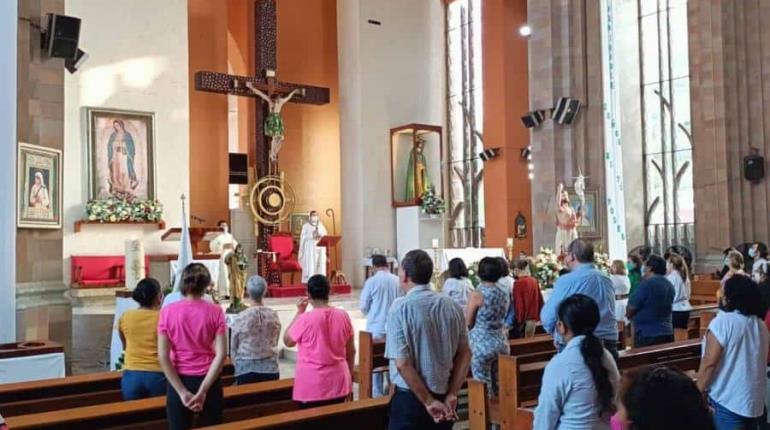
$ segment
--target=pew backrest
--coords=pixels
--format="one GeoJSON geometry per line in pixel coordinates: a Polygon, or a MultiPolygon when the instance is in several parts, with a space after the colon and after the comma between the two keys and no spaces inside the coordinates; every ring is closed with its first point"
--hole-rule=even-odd
{"type": "Polygon", "coordinates": [[[381,373],[387,371],[389,363],[385,356],[385,340],[375,340],[370,332],[359,331],[359,362],[358,369],[359,397],[361,400],[372,398],[373,389],[372,376],[376,373],[381,373]]]}

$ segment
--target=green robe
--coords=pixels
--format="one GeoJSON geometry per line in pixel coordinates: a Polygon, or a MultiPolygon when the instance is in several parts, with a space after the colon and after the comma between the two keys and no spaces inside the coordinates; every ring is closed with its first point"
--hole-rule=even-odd
{"type": "Polygon", "coordinates": [[[405,200],[411,200],[417,198],[421,198],[423,193],[430,188],[430,182],[427,170],[427,164],[425,156],[423,153],[417,153],[416,164],[413,159],[413,155],[416,151],[412,151],[409,156],[408,165],[405,200]],[[421,189],[415,191],[415,166],[422,175],[422,184],[421,189]]]}

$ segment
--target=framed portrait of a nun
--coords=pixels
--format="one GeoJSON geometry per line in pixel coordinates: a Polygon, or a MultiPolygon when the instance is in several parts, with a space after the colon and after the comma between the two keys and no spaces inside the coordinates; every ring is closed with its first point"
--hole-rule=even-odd
{"type": "Polygon", "coordinates": [[[155,200],[155,167],[154,152],[155,122],[153,113],[99,108],[86,108],[89,173],[89,199],[101,200],[109,198],[151,200],[155,200]]]}
{"type": "Polygon", "coordinates": [[[57,229],[62,227],[62,183],[61,170],[62,154],[60,150],[20,142],[18,146],[17,165],[17,227],[22,228],[34,228],[57,229]]]}

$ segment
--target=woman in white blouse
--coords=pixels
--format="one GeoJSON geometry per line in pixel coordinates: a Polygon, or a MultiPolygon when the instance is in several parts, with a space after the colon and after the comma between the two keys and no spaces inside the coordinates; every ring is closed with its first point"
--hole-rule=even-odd
{"type": "Polygon", "coordinates": [[[675,291],[672,309],[672,324],[674,329],[687,329],[691,305],[689,301],[691,294],[691,286],[687,264],[682,256],[673,253],[668,257],[667,266],[667,273],[666,277],[673,286],[675,291]]]}
{"type": "Polygon", "coordinates": [[[631,286],[626,265],[622,260],[614,260],[611,265],[610,270],[610,277],[612,281],[616,296],[625,296],[629,295],[631,286]]]}
{"type": "Polygon", "coordinates": [[[459,258],[455,258],[449,261],[449,277],[442,286],[442,293],[448,296],[464,310],[467,308],[468,300],[470,295],[473,291],[473,286],[471,282],[468,278],[468,270],[463,260],[459,258]]]}
{"type": "Polygon", "coordinates": [[[584,294],[576,294],[563,300],[557,310],[558,319],[555,330],[567,344],[563,351],[552,358],[545,368],[537,407],[534,416],[533,430],[610,430],[610,416],[613,412],[618,389],[619,373],[613,358],[594,334],[600,318],[598,306],[594,300],[584,294]]]}

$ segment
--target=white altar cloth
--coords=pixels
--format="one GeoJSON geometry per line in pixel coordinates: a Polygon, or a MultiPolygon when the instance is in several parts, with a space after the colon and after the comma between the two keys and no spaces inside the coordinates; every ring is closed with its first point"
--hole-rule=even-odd
{"type": "Polygon", "coordinates": [[[449,261],[455,258],[461,258],[465,263],[468,266],[479,261],[485,257],[505,257],[505,251],[501,248],[448,248],[439,250],[427,249],[424,250],[434,261],[438,268],[442,272],[448,270],[449,261]],[[435,254],[438,253],[438,262],[435,261],[435,254]]]}
{"type": "MultiPolygon", "coordinates": [[[[219,278],[220,259],[207,259],[205,260],[193,260],[193,263],[200,263],[204,265],[209,270],[211,277],[213,283],[214,281],[214,289],[216,292],[216,284],[219,278]]],[[[169,261],[170,273],[170,277],[169,279],[173,281],[175,277],[178,265],[178,261],[174,260],[169,261]]]]}
{"type": "Polygon", "coordinates": [[[57,378],[61,378],[65,376],[65,360],[64,353],[50,353],[46,354],[0,359],[0,384],[32,381],[57,378]]]}

